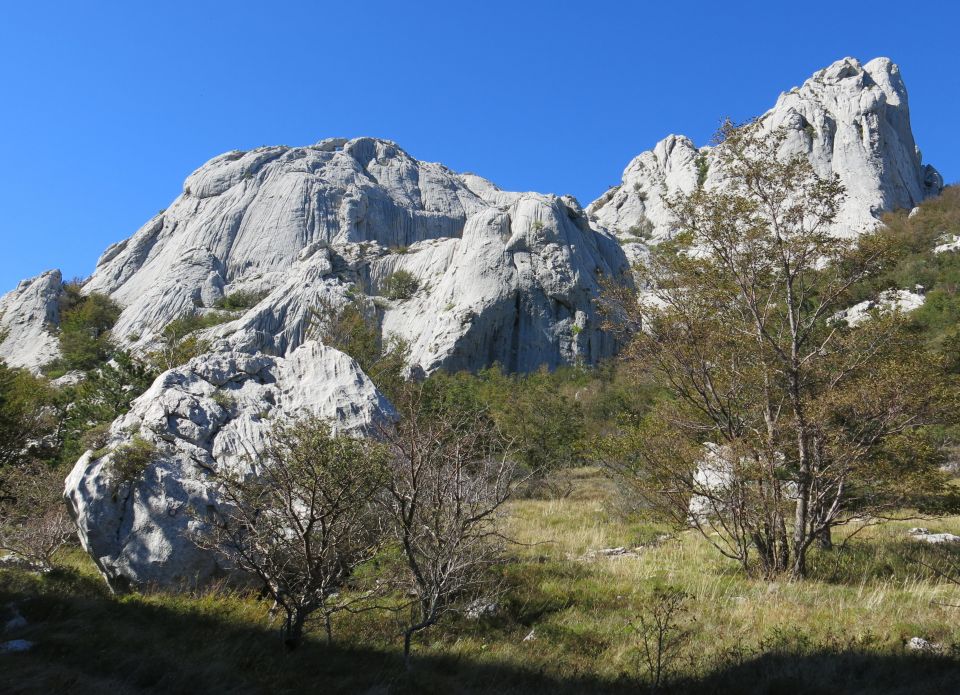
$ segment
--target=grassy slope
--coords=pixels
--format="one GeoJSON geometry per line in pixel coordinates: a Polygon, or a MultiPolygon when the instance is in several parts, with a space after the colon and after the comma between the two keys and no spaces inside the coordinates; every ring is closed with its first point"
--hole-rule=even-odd
{"type": "MultiPolygon", "coordinates": [[[[692,532],[681,532],[657,544],[657,537],[668,530],[617,514],[615,497],[596,471],[576,470],[573,493],[562,500],[517,500],[508,519],[517,561],[504,569],[507,589],[499,615],[475,621],[452,620],[425,634],[416,648],[417,669],[411,677],[399,665],[395,619],[376,613],[342,617],[336,624],[336,646],[327,648],[318,633],[297,654],[284,654],[263,602],[228,593],[189,597],[161,594],[112,597],[79,551],[68,554],[65,570],[41,577],[16,570],[0,570],[0,606],[17,600],[30,625],[3,638],[31,638],[38,644],[32,652],[0,656],[0,692],[68,692],[72,693],[197,692],[436,692],[521,693],[636,692],[638,688],[637,639],[631,631],[653,584],[667,582],[692,594],[686,626],[692,631],[678,667],[677,691],[718,692],[948,692],[960,682],[960,662],[950,656],[926,657],[906,653],[902,643],[915,634],[951,647],[960,644],[960,607],[960,590],[902,559],[905,552],[929,551],[906,539],[907,522],[888,523],[859,532],[842,552],[823,553],[814,559],[814,579],[801,585],[746,579],[692,532]],[[588,549],[643,545],[638,557],[582,559],[588,549]],[[523,641],[532,629],[536,639],[523,641]]],[[[960,532],[960,517],[925,523],[937,529],[960,532]]]]}

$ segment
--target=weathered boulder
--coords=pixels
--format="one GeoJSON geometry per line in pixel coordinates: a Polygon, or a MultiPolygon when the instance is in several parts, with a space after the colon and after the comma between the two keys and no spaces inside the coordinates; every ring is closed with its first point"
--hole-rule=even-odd
{"type": "Polygon", "coordinates": [[[224,470],[246,471],[264,446],[273,423],[312,413],[329,419],[336,430],[364,432],[392,414],[392,408],[350,357],[329,347],[308,341],[285,358],[228,351],[199,356],[188,364],[160,375],[148,391],[135,401],[130,412],[113,423],[106,448],[83,454],[66,480],[65,497],[77,523],[80,540],[114,590],[157,585],[172,587],[195,585],[223,573],[214,554],[199,549],[191,539],[205,517],[218,503],[214,474],[224,470]],[[115,459],[134,441],[156,452],[142,471],[123,471],[115,459]]]}
{"type": "Polygon", "coordinates": [[[880,293],[876,300],[865,300],[837,313],[832,320],[844,320],[849,326],[856,326],[869,319],[874,311],[881,313],[894,312],[909,313],[923,306],[926,297],[922,294],[922,288],[918,286],[918,293],[907,290],[888,289],[880,293]]]}
{"type": "Polygon", "coordinates": [[[0,356],[9,366],[26,368],[36,371],[42,366],[59,356],[59,343],[54,331],[59,322],[59,300],[63,285],[61,274],[58,270],[51,270],[31,279],[21,281],[15,289],[0,298],[0,356]]]}
{"type": "MultiPolygon", "coordinates": [[[[781,152],[786,157],[804,153],[820,176],[838,175],[848,194],[834,226],[838,235],[853,236],[876,226],[880,213],[897,209],[911,209],[930,196],[940,194],[944,180],[933,167],[923,164],[912,134],[907,95],[898,67],[887,58],[877,58],[863,65],[853,58],[845,58],[814,74],[802,86],[781,94],[775,106],[760,118],[765,130],[784,127],[788,133],[781,152]]],[[[671,217],[664,203],[664,194],[693,191],[699,184],[708,187],[724,185],[712,147],[697,148],[687,137],[670,135],[650,150],[639,155],[625,168],[621,185],[610,190],[587,207],[592,220],[609,229],[630,244],[662,239],[671,233],[671,217]]]]}

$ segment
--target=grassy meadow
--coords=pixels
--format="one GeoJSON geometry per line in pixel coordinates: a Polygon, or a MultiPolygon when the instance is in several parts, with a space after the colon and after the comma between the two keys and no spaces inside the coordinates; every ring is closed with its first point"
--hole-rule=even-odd
{"type": "Polygon", "coordinates": [[[0,608],[14,602],[28,623],[3,635],[36,642],[32,651],[0,655],[0,693],[340,693],[650,693],[651,676],[644,664],[641,617],[652,615],[655,587],[672,586],[685,597],[675,619],[675,646],[666,662],[661,692],[734,693],[947,693],[960,691],[960,589],[915,560],[937,566],[960,557],[956,550],[917,543],[906,532],[913,525],[960,534],[960,517],[886,523],[844,530],[833,549],[813,555],[811,578],[801,584],[748,578],[692,531],[672,529],[646,522],[624,511],[613,487],[595,468],[567,471],[561,497],[512,501],[506,521],[512,556],[502,569],[502,592],[495,613],[471,620],[457,614],[417,637],[413,672],[403,669],[397,615],[381,610],[335,616],[333,645],[327,645],[321,624],[313,626],[305,646],[290,654],[284,650],[266,600],[224,589],[197,595],[158,592],[113,597],[79,548],[64,552],[61,568],[43,575],[9,567],[0,571],[0,608]],[[936,653],[909,652],[904,643],[916,635],[940,646],[936,653]],[[618,555],[596,554],[597,550],[621,547],[626,551],[618,555]]]}

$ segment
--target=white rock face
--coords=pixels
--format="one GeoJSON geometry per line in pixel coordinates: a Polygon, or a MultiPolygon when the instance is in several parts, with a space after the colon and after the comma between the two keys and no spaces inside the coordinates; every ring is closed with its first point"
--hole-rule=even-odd
{"type": "Polygon", "coordinates": [[[77,523],[80,540],[114,590],[155,585],[174,587],[201,583],[223,572],[212,554],[199,550],[190,539],[207,511],[219,502],[211,474],[225,470],[250,471],[250,461],[263,449],[273,422],[313,413],[329,419],[337,430],[363,432],[392,414],[392,408],[351,358],[329,347],[308,341],[285,358],[229,351],[197,357],[185,366],[164,373],[134,404],[130,412],[113,423],[106,452],[87,452],[77,463],[66,480],[65,497],[77,523]],[[115,450],[137,436],[157,447],[157,457],[133,483],[117,480],[111,468],[115,450]]]}
{"type": "Polygon", "coordinates": [[[869,318],[872,311],[877,310],[881,312],[898,311],[904,313],[908,313],[921,307],[925,301],[925,295],[907,290],[890,289],[881,293],[877,301],[867,300],[854,305],[849,308],[837,313],[832,319],[837,320],[844,320],[851,326],[856,326],[869,318]]]}
{"type": "Polygon", "coordinates": [[[933,250],[934,254],[949,253],[960,251],[960,237],[953,235],[942,243],[935,246],[933,250]]]}
{"type": "Polygon", "coordinates": [[[363,137],[355,140],[328,140],[311,147],[274,147],[225,154],[208,162],[186,180],[183,194],[131,238],[106,250],[85,290],[108,293],[125,308],[113,332],[143,347],[171,320],[239,290],[269,293],[258,305],[213,333],[238,347],[286,354],[303,342],[311,310],[321,299],[339,303],[352,282],[367,294],[379,294],[389,274],[401,269],[414,273],[421,285],[414,299],[391,304],[382,314],[384,333],[398,333],[413,343],[412,362],[427,371],[440,367],[479,368],[498,360],[511,369],[532,369],[577,360],[591,363],[613,353],[613,344],[600,330],[593,304],[602,277],[625,277],[628,265],[624,253],[610,235],[591,229],[575,199],[550,195],[507,193],[475,175],[458,175],[440,165],[416,161],[393,143],[363,137]]]}
{"type": "Polygon", "coordinates": [[[36,371],[42,366],[59,356],[58,339],[53,331],[59,323],[59,308],[58,299],[62,291],[62,278],[59,271],[52,269],[34,278],[21,281],[17,288],[0,298],[0,358],[10,366],[27,368],[36,371]]]}
{"type": "MultiPolygon", "coordinates": [[[[923,165],[911,131],[907,93],[897,66],[886,58],[878,58],[863,65],[853,58],[846,58],[816,73],[801,86],[781,95],[774,107],[760,118],[768,131],[783,126],[789,133],[782,150],[785,157],[804,153],[822,177],[838,174],[848,193],[834,229],[838,235],[853,236],[876,226],[880,213],[897,209],[911,209],[926,198],[940,193],[944,184],[941,175],[929,165],[923,165]]],[[[625,240],[641,235],[655,241],[671,234],[671,219],[663,204],[663,193],[691,192],[700,184],[709,187],[722,185],[722,177],[715,164],[715,156],[710,147],[698,148],[686,137],[670,135],[649,151],[638,155],[625,169],[621,185],[607,192],[587,208],[590,217],[625,240]]]]}

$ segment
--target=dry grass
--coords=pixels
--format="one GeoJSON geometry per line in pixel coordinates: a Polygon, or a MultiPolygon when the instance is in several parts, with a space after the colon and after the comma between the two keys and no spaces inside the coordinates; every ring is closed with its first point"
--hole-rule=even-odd
{"type": "MultiPolygon", "coordinates": [[[[951,656],[960,640],[960,589],[907,559],[921,550],[932,560],[935,552],[907,539],[906,530],[917,522],[892,522],[861,530],[843,549],[814,556],[812,579],[798,584],[747,578],[692,531],[678,532],[622,514],[609,484],[592,469],[569,473],[575,489],[563,499],[514,501],[508,511],[507,531],[517,542],[503,571],[507,590],[497,615],[479,620],[453,619],[427,632],[415,649],[418,667],[413,675],[404,674],[398,660],[397,617],[375,612],[337,617],[335,647],[326,649],[319,634],[296,655],[284,655],[263,601],[227,592],[191,596],[160,593],[119,598],[108,596],[87,559],[77,552],[66,555],[66,570],[44,577],[8,570],[0,571],[0,605],[19,600],[31,625],[20,636],[37,641],[37,648],[28,654],[0,656],[0,690],[7,692],[256,692],[363,692],[378,686],[385,692],[567,693],[592,692],[634,693],[642,682],[637,660],[638,638],[632,626],[646,613],[654,586],[673,585],[689,595],[684,624],[690,635],[673,670],[673,689],[734,692],[936,692],[960,678],[960,666],[951,656]],[[904,641],[915,635],[944,645],[945,657],[921,657],[905,653],[904,641]],[[588,551],[619,546],[635,550],[632,556],[588,558],[588,551]]],[[[937,530],[960,532],[960,517],[925,522],[937,530]]]]}

